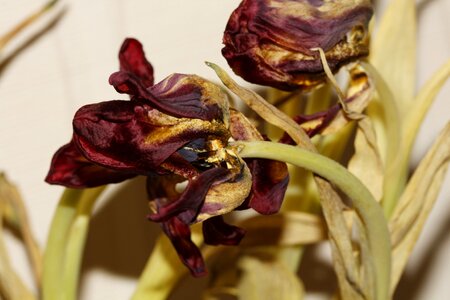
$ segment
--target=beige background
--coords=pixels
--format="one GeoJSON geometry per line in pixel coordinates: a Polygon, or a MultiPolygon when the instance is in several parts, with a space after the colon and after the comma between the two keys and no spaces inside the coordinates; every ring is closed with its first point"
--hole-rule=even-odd
{"type": "MultiPolygon", "coordinates": [[[[157,82],[173,72],[194,73],[213,79],[214,75],[203,63],[206,59],[227,66],[220,54],[222,33],[229,15],[240,1],[234,0],[144,0],[79,0],[65,2],[65,11],[50,28],[43,30],[40,37],[25,45],[18,54],[0,69],[0,166],[21,189],[30,213],[34,231],[40,244],[44,245],[50,221],[62,187],[46,185],[43,181],[52,155],[57,148],[69,140],[71,132],[71,119],[77,108],[84,104],[111,99],[126,99],[124,95],[118,95],[108,83],[108,75],[118,69],[117,52],[123,39],[128,36],[136,37],[143,42],[146,52],[154,67],[157,82]]],[[[116,187],[117,192],[107,203],[97,207],[87,247],[81,299],[127,299],[131,294],[137,277],[145,261],[158,228],[146,221],[146,202],[142,184],[140,180],[116,187]]],[[[450,181],[447,175],[444,189],[414,255],[414,262],[408,268],[407,279],[403,283],[398,299],[441,299],[450,293],[450,233],[450,181]]],[[[426,0],[420,5],[419,54],[418,58],[419,74],[417,85],[421,86],[432,73],[450,57],[450,0],[426,0]]],[[[450,84],[447,83],[434,104],[423,126],[414,149],[412,166],[416,164],[445,123],[450,119],[450,84]]],[[[0,35],[44,1],[30,0],[0,0],[0,35]]],[[[21,274],[30,282],[29,272],[22,252],[15,241],[11,239],[10,251],[21,274]]],[[[29,33],[12,46],[22,45],[29,33]]],[[[386,1],[381,1],[380,9],[384,8],[386,1]]],[[[47,22],[39,22],[40,28],[47,22]]]]}

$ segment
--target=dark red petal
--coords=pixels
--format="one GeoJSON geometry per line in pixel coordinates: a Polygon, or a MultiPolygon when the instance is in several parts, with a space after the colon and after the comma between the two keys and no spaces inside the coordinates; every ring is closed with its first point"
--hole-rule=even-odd
{"type": "Polygon", "coordinates": [[[128,94],[133,97],[145,98],[155,105],[159,104],[159,100],[155,98],[152,94],[148,92],[143,84],[140,80],[131,74],[127,72],[122,71],[118,71],[110,75],[109,79],[109,83],[114,86],[117,92],[121,93],[128,94]]]}
{"type": "MultiPolygon", "coordinates": [[[[251,207],[262,214],[272,214],[277,212],[280,208],[288,185],[289,177],[286,163],[271,160],[259,159],[245,159],[252,175],[252,191],[248,199],[239,209],[244,209],[251,207]]],[[[246,117],[241,113],[232,109],[230,112],[230,129],[232,136],[235,140],[264,140],[262,136],[246,117]]]]}
{"type": "Polygon", "coordinates": [[[260,159],[246,160],[252,174],[253,181],[252,186],[252,193],[250,196],[249,206],[262,214],[273,214],[278,212],[282,204],[289,180],[289,176],[286,164],[281,162],[270,160],[260,159]]]}
{"type": "Polygon", "coordinates": [[[116,100],[87,105],[79,109],[74,118],[73,124],[74,128],[74,139],[82,154],[91,161],[106,167],[135,172],[144,175],[154,169],[186,143],[201,137],[216,137],[223,140],[228,138],[226,128],[218,123],[212,124],[206,121],[186,119],[177,119],[163,114],[152,108],[144,101],[137,100],[133,101],[122,101],[116,100]]]}
{"type": "Polygon", "coordinates": [[[312,48],[322,48],[326,53],[328,63],[333,72],[337,71],[341,66],[368,54],[367,38],[368,24],[373,12],[372,4],[368,1],[357,3],[350,1],[307,1],[291,0],[279,1],[257,0],[244,0],[231,15],[224,33],[222,53],[235,73],[248,81],[287,90],[302,88],[310,88],[324,81],[325,75],[318,54],[312,48]]]}
{"type": "MultiPolygon", "coordinates": [[[[148,216],[152,221],[159,222],[165,221],[177,215],[184,223],[189,223],[193,222],[201,209],[208,191],[213,184],[217,184],[224,181],[229,178],[230,172],[224,168],[212,168],[202,173],[198,176],[190,180],[186,188],[176,200],[164,205],[157,207],[157,213],[148,216]]],[[[150,188],[155,189],[161,189],[156,185],[152,185],[150,182],[150,188]]]]}
{"type": "Polygon", "coordinates": [[[171,75],[149,89],[164,105],[163,109],[170,114],[178,117],[197,118],[205,120],[221,119],[223,114],[219,101],[223,98],[227,101],[226,97],[217,86],[197,76],[176,73],[171,75]]]}
{"type": "Polygon", "coordinates": [[[224,221],[222,216],[217,216],[208,219],[203,222],[202,227],[204,239],[205,243],[211,245],[238,245],[245,234],[245,230],[236,226],[228,224],[224,221]]]}
{"type": "Polygon", "coordinates": [[[192,242],[191,237],[191,232],[189,226],[181,221],[177,217],[173,217],[165,222],[161,223],[162,228],[166,235],[168,236],[177,252],[181,260],[189,269],[192,275],[196,277],[205,276],[207,272],[203,258],[201,253],[197,246],[192,242]]]}
{"type": "MultiPolygon", "coordinates": [[[[336,116],[341,109],[341,105],[338,103],[324,111],[322,111],[309,115],[302,115],[294,116],[293,118],[296,123],[301,125],[304,130],[309,137],[313,137],[319,133],[327,127],[336,116]],[[310,123],[311,125],[307,124],[310,123]]],[[[286,132],[278,142],[286,144],[294,145],[295,143],[290,136],[286,132]]]]}
{"type": "Polygon", "coordinates": [[[135,39],[131,38],[127,38],[123,43],[119,52],[120,70],[127,72],[132,74],[140,80],[144,87],[152,86],[154,82],[153,69],[152,65],[146,59],[142,44],[135,39]]]}
{"type": "Polygon", "coordinates": [[[112,74],[109,79],[109,83],[114,86],[117,92],[129,94],[134,98],[143,99],[147,100],[154,107],[163,112],[176,117],[195,118],[206,120],[211,120],[215,119],[220,120],[223,118],[223,109],[216,100],[226,99],[226,95],[215,91],[215,85],[195,75],[173,74],[154,86],[147,88],[134,76],[127,72],[120,71],[112,74]]]}
{"type": "Polygon", "coordinates": [[[136,176],[136,174],[125,172],[118,172],[114,170],[105,168],[90,162],[81,154],[73,142],[70,142],[59,149],[53,157],[51,164],[50,169],[45,181],[51,184],[57,184],[72,188],[85,188],[98,186],[110,183],[116,183],[136,176]]]}

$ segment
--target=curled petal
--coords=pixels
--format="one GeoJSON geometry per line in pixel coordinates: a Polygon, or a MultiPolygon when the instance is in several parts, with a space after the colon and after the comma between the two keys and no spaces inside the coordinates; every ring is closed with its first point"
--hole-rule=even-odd
{"type": "Polygon", "coordinates": [[[318,55],[311,49],[318,48],[324,49],[329,65],[333,71],[337,71],[339,67],[357,58],[368,55],[368,24],[373,12],[371,0],[314,1],[310,0],[244,0],[231,16],[225,29],[223,54],[234,71],[248,81],[260,84],[268,85],[283,89],[309,88],[323,82],[325,78],[321,62],[318,55]]]}
{"type": "MultiPolygon", "coordinates": [[[[252,187],[250,196],[244,204],[242,208],[250,207],[262,214],[272,214],[278,212],[281,206],[288,185],[289,177],[286,163],[271,160],[259,159],[245,159],[252,175],[252,187]]],[[[232,110],[230,120],[230,130],[232,137],[236,140],[245,140],[249,141],[256,140],[263,140],[263,137],[244,115],[237,111],[232,110]]]]}
{"type": "Polygon", "coordinates": [[[155,110],[144,101],[139,100],[131,101],[122,101],[116,100],[87,105],[78,110],[73,120],[74,134],[74,140],[83,155],[91,161],[103,166],[119,170],[130,171],[145,175],[156,168],[171,155],[184,145],[200,137],[222,140],[227,140],[229,135],[227,129],[220,123],[215,121],[210,122],[197,119],[175,118],[155,110]]]}
{"type": "MultiPolygon", "coordinates": [[[[230,173],[226,168],[212,168],[202,173],[195,178],[190,180],[186,188],[177,199],[171,202],[166,205],[158,206],[161,202],[156,203],[158,207],[156,213],[148,216],[153,221],[160,222],[176,216],[185,223],[191,223],[197,216],[205,200],[206,195],[213,184],[218,184],[229,177],[230,173]]],[[[175,187],[166,186],[165,190],[170,196],[175,187]]],[[[151,181],[149,185],[154,185],[151,189],[156,190],[161,189],[161,187],[156,186],[151,181]]]]}
{"type": "Polygon", "coordinates": [[[249,200],[249,206],[261,214],[273,214],[278,212],[282,204],[289,180],[289,176],[286,164],[281,162],[271,160],[259,159],[255,159],[247,161],[253,178],[252,191],[249,200]]]}
{"type": "Polygon", "coordinates": [[[235,166],[232,170],[231,176],[225,181],[219,184],[214,184],[208,191],[206,195],[205,201],[198,215],[195,220],[195,222],[201,222],[215,216],[223,215],[232,211],[241,206],[250,193],[252,182],[252,177],[249,169],[243,160],[237,157],[236,156],[235,166]]]}
{"type": "Polygon", "coordinates": [[[191,239],[191,232],[189,226],[180,220],[176,217],[174,217],[162,223],[161,224],[162,228],[166,235],[168,236],[182,261],[189,269],[191,271],[192,275],[196,277],[205,276],[207,273],[205,266],[205,264],[200,251],[191,239]]]}
{"type": "Polygon", "coordinates": [[[138,79],[126,72],[120,71],[111,75],[109,79],[110,84],[120,93],[130,94],[135,99],[145,99],[153,106],[159,110],[175,117],[196,118],[204,120],[219,120],[227,124],[228,118],[228,99],[226,94],[216,85],[195,75],[173,74],[154,86],[146,88],[138,79]]]}
{"type": "Polygon", "coordinates": [[[53,157],[49,171],[45,181],[51,184],[57,184],[72,188],[86,188],[99,186],[110,183],[116,183],[136,176],[136,174],[125,172],[118,172],[112,169],[105,168],[101,166],[94,164],[86,159],[80,152],[72,141],[59,149],[53,157]]]}
{"type": "Polygon", "coordinates": [[[134,77],[131,73],[122,71],[118,71],[110,75],[109,79],[109,83],[114,86],[117,92],[121,93],[128,94],[134,98],[144,98],[154,105],[159,109],[158,105],[160,105],[159,101],[156,97],[146,90],[146,88],[140,80],[141,79],[134,77]]]}
{"type": "Polygon", "coordinates": [[[238,245],[245,234],[245,230],[236,226],[228,224],[224,221],[222,216],[217,216],[207,220],[203,222],[202,227],[204,239],[205,243],[209,245],[238,245]]]}
{"type": "Polygon", "coordinates": [[[193,118],[198,118],[204,120],[220,120],[226,124],[228,121],[228,98],[221,88],[215,84],[196,75],[189,75],[176,73],[169,76],[159,83],[149,89],[152,93],[168,106],[172,106],[174,110],[169,112],[175,116],[193,118]]]}
{"type": "Polygon", "coordinates": [[[142,44],[138,40],[131,38],[127,38],[123,43],[119,52],[120,70],[129,73],[133,75],[140,80],[143,86],[146,87],[152,86],[154,82],[153,69],[152,65],[146,59],[142,44]]]}
{"type": "Polygon", "coordinates": [[[227,168],[214,166],[209,169],[191,177],[192,172],[184,167],[184,163],[178,164],[174,164],[176,157],[177,161],[184,157],[178,153],[170,157],[168,161],[174,160],[169,164],[165,162],[161,165],[164,168],[168,168],[174,173],[179,175],[160,176],[157,178],[149,178],[148,183],[148,191],[154,213],[148,217],[154,221],[160,222],[175,216],[186,223],[200,222],[212,217],[225,214],[240,206],[249,195],[251,187],[251,174],[245,162],[229,150],[222,149],[223,153],[219,154],[227,168]],[[184,180],[183,177],[189,179],[186,188],[180,193],[176,192],[175,185],[184,180]]]}

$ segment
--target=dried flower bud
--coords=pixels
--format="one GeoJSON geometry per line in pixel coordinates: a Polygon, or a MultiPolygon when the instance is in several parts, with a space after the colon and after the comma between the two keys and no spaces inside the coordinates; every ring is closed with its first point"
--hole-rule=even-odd
{"type": "Polygon", "coordinates": [[[325,80],[325,75],[319,55],[313,48],[320,48],[324,50],[331,70],[335,72],[344,64],[368,54],[368,38],[367,27],[373,12],[371,0],[291,0],[287,1],[275,0],[244,0],[232,14],[228,22],[223,38],[224,46],[222,53],[236,74],[253,83],[267,85],[286,90],[290,90],[299,88],[306,89],[313,87],[325,80]]]}

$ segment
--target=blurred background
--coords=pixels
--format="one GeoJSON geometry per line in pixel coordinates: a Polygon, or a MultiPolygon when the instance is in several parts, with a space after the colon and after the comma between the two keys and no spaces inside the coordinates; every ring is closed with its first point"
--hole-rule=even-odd
{"type": "MultiPolygon", "coordinates": [[[[174,72],[193,73],[217,81],[213,72],[203,64],[207,60],[228,67],[220,53],[222,34],[229,16],[240,1],[206,0],[187,1],[183,0],[79,0],[75,1],[60,1],[56,10],[39,21],[5,49],[0,67],[0,167],[19,188],[26,203],[35,235],[40,245],[44,246],[53,213],[63,188],[46,184],[44,180],[53,153],[71,138],[71,120],[76,110],[84,104],[113,99],[126,99],[125,95],[118,94],[108,83],[109,74],[118,70],[117,52],[125,37],[135,37],[142,42],[148,58],[154,66],[156,83],[174,72]],[[19,49],[14,54],[7,49],[19,49]]],[[[98,202],[92,222],[85,254],[80,299],[128,299],[133,292],[136,279],[142,270],[160,228],[146,220],[147,206],[143,180],[139,179],[115,186],[98,202]]],[[[442,191],[397,292],[396,299],[441,299],[450,293],[448,282],[450,275],[450,178],[448,174],[442,191]]],[[[422,86],[427,78],[450,57],[450,0],[424,0],[418,2],[418,74],[417,87],[422,86]]],[[[416,165],[446,122],[450,121],[450,81],[439,94],[422,127],[413,152],[412,168],[416,165]]],[[[45,1],[30,0],[0,1],[0,35],[41,6],[45,1]]],[[[27,283],[32,284],[31,274],[25,254],[14,237],[9,236],[8,243],[14,264],[27,283]]],[[[313,292],[308,299],[321,299],[317,283],[305,280],[306,288],[313,292]]],[[[207,281],[189,279],[184,288],[199,287],[207,281]]],[[[382,13],[388,0],[377,2],[377,17],[382,13]]],[[[320,263],[308,263],[308,268],[322,268],[320,263]]],[[[172,298],[182,299],[183,295],[176,295],[172,298]]]]}

